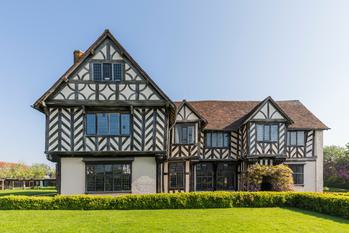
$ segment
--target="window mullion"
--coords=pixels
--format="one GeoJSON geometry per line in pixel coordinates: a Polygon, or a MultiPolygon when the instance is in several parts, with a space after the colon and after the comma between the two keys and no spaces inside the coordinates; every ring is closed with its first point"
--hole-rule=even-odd
{"type": "Polygon", "coordinates": [[[95,122],[96,128],[96,135],[98,136],[99,135],[98,131],[99,133],[98,128],[98,115],[99,114],[95,113],[95,118],[96,124],[95,122]]]}

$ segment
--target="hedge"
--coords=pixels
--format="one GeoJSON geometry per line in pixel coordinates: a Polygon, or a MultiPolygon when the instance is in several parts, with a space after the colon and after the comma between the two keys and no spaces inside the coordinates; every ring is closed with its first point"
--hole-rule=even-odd
{"type": "Polygon", "coordinates": [[[243,207],[293,207],[341,217],[349,218],[349,196],[333,194],[310,193],[294,192],[199,192],[191,192],[189,193],[161,194],[128,195],[114,196],[116,197],[108,196],[78,195],[69,196],[59,195],[52,197],[9,196],[0,197],[0,209],[3,210],[114,210],[137,209],[167,209],[220,208],[243,207]]]}

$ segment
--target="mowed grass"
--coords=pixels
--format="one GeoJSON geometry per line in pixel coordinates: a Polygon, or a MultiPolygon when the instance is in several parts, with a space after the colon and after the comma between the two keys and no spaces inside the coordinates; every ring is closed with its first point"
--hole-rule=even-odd
{"type": "Polygon", "coordinates": [[[9,189],[5,190],[0,190],[0,197],[3,196],[15,195],[34,196],[53,196],[57,194],[57,191],[54,189],[9,189]]]}
{"type": "Polygon", "coordinates": [[[228,209],[195,209],[173,210],[141,210],[73,211],[0,211],[0,232],[69,232],[183,232],[266,232],[270,233],[275,232],[314,232],[318,233],[323,232],[338,232],[342,233],[349,232],[349,220],[348,220],[296,209],[270,208],[232,208],[228,209]]]}

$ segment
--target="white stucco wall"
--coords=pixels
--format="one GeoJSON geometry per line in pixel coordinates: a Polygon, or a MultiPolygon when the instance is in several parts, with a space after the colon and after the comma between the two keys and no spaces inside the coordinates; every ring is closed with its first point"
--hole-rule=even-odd
{"type": "Polygon", "coordinates": [[[317,130],[319,131],[315,131],[315,136],[314,140],[315,144],[314,149],[314,154],[317,158],[316,163],[316,191],[318,192],[322,192],[323,190],[323,131],[317,130]]]}
{"type": "Polygon", "coordinates": [[[295,191],[321,192],[323,191],[323,131],[315,131],[314,144],[314,156],[315,156],[314,160],[304,159],[299,159],[285,162],[288,164],[304,164],[304,185],[295,185],[294,187],[295,191]]]}
{"type": "Polygon", "coordinates": [[[156,193],[156,162],[154,157],[136,157],[132,164],[132,193],[156,193]]]}
{"type": "MultiPolygon", "coordinates": [[[[67,195],[76,194],[81,194],[85,193],[85,164],[82,160],[82,158],[61,158],[61,194],[67,195]]],[[[156,162],[154,157],[135,157],[132,163],[132,180],[131,189],[132,193],[156,193],[156,162]]]]}
{"type": "Polygon", "coordinates": [[[85,193],[85,164],[82,160],[82,158],[61,158],[61,194],[67,194],[65,195],[76,194],[81,194],[85,193]]]}

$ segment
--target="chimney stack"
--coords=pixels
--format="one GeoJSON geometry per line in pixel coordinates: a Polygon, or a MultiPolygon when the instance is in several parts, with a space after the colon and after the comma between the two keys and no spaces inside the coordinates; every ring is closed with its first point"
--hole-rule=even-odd
{"type": "Polygon", "coordinates": [[[73,52],[74,56],[74,64],[78,62],[84,54],[85,53],[79,50],[76,50],[73,52]]]}

